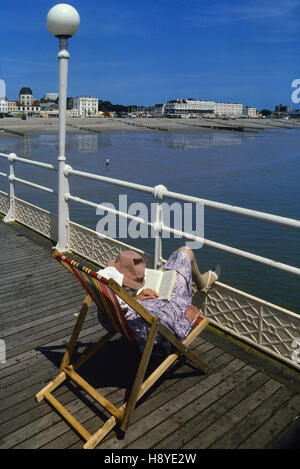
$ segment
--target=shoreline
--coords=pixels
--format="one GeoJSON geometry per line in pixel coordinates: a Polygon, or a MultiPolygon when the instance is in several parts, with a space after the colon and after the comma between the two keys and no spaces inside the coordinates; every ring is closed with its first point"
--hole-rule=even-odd
{"type": "MultiPolygon", "coordinates": [[[[201,118],[191,119],[145,118],[68,118],[66,124],[66,133],[88,132],[93,133],[146,132],[190,132],[197,133],[222,131],[223,132],[233,131],[242,132],[257,132],[274,129],[300,129],[300,120],[268,119],[207,119],[201,118]]],[[[0,119],[0,135],[31,136],[40,133],[58,133],[59,126],[59,122],[58,118],[28,118],[24,120],[14,117],[0,119]]]]}

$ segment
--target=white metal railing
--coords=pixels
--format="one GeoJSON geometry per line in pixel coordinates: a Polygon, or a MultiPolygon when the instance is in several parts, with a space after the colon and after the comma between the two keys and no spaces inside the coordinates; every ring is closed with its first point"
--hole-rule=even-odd
{"type": "Polygon", "coordinates": [[[50,164],[37,161],[35,161],[21,157],[18,157],[16,154],[12,153],[8,154],[0,153],[0,157],[5,158],[8,160],[14,161],[18,161],[24,164],[29,164],[29,165],[41,167],[52,170],[57,171],[57,168],[50,164]]]}
{"type": "MultiPolygon", "coordinates": [[[[224,204],[168,191],[164,186],[160,185],[153,187],[110,178],[80,171],[68,167],[65,172],[66,176],[73,175],[123,187],[128,189],[132,189],[153,195],[159,206],[164,198],[169,198],[174,200],[196,204],[200,204],[216,210],[227,212],[246,217],[298,230],[300,229],[300,221],[265,213],[224,204]]],[[[156,242],[155,247],[154,262],[156,267],[161,264],[162,242],[162,233],[171,233],[192,241],[197,241],[207,246],[275,268],[298,275],[300,275],[300,269],[296,267],[292,266],[229,246],[219,243],[188,233],[170,227],[165,225],[162,216],[157,209],[157,219],[152,223],[140,217],[135,217],[127,213],[112,209],[74,196],[69,193],[66,198],[75,202],[97,208],[99,207],[111,213],[148,225],[154,229],[156,242]]]]}
{"type": "MultiPolygon", "coordinates": [[[[300,222],[293,219],[247,209],[169,191],[162,184],[152,187],[76,170],[60,161],[63,166],[59,179],[62,188],[59,192],[47,187],[15,176],[15,162],[39,167],[53,171],[58,171],[53,165],[21,158],[12,153],[8,155],[0,152],[0,156],[8,161],[10,170],[8,174],[0,171],[0,176],[9,180],[9,195],[0,191],[0,207],[8,207],[4,222],[16,220],[57,241],[57,245],[60,250],[71,250],[92,260],[100,258],[93,253],[102,250],[101,259],[108,259],[107,255],[114,254],[127,245],[115,240],[116,246],[111,247],[109,238],[70,221],[68,205],[70,201],[90,207],[99,208],[124,218],[146,225],[152,229],[154,234],[154,267],[156,268],[162,263],[162,233],[170,233],[191,241],[197,241],[204,245],[262,264],[300,276],[300,268],[282,263],[192,234],[170,227],[163,222],[162,203],[166,198],[186,203],[199,204],[212,209],[274,224],[296,230],[300,230],[300,222]],[[70,192],[69,179],[71,175],[137,191],[152,195],[156,203],[156,208],[154,220],[149,221],[137,216],[80,198],[70,192]],[[63,202],[58,200],[58,219],[54,220],[52,214],[19,199],[15,195],[15,183],[25,184],[33,188],[57,195],[58,199],[63,196],[63,202]],[[30,221],[26,223],[26,218],[31,217],[30,210],[33,215],[30,221]]],[[[299,361],[290,359],[292,352],[298,354],[292,349],[300,337],[300,316],[225,285],[217,281],[217,287],[206,297],[204,311],[213,324],[228,332],[300,369],[299,361]]]]}
{"type": "MultiPolygon", "coordinates": [[[[95,208],[100,208],[124,218],[130,219],[142,224],[144,224],[153,229],[155,242],[154,257],[154,264],[156,268],[161,264],[162,258],[162,233],[169,233],[189,240],[198,242],[212,248],[219,250],[262,264],[300,276],[300,268],[283,263],[258,255],[201,237],[196,235],[172,228],[164,223],[162,211],[160,209],[161,202],[166,198],[182,202],[186,202],[194,204],[201,204],[208,208],[274,224],[297,230],[300,230],[300,221],[289,218],[279,216],[217,202],[169,191],[164,185],[159,185],[152,187],[117,179],[85,172],[73,169],[69,165],[65,165],[63,175],[65,179],[64,184],[66,192],[62,194],[66,203],[70,201],[95,208]],[[71,194],[69,188],[69,175],[74,175],[79,177],[138,191],[152,195],[157,203],[156,217],[154,221],[150,222],[142,218],[86,200],[71,194]]],[[[6,158],[9,162],[10,166],[10,172],[9,177],[4,173],[0,173],[1,176],[7,177],[10,183],[10,210],[4,221],[14,221],[14,216],[15,182],[21,183],[46,192],[57,194],[53,189],[16,177],[14,164],[16,161],[25,164],[36,166],[54,171],[58,169],[50,164],[34,161],[19,157],[13,153],[7,155],[0,152],[0,157],[6,158]]],[[[64,237],[68,240],[68,222],[65,226],[66,233],[64,237]]],[[[59,212],[57,217],[66,216],[59,212]]],[[[61,247],[62,244],[58,238],[58,243],[61,247]]],[[[69,245],[64,245],[66,251],[69,245]]]]}
{"type": "Polygon", "coordinates": [[[21,178],[15,177],[15,162],[19,162],[26,165],[31,165],[54,171],[58,171],[53,165],[46,163],[35,161],[30,160],[25,158],[18,157],[15,153],[5,154],[0,152],[0,157],[7,159],[9,163],[10,171],[9,176],[5,173],[0,172],[0,176],[6,177],[10,184],[10,197],[9,210],[4,219],[5,222],[10,222],[15,221],[15,182],[17,182],[34,188],[40,190],[50,193],[57,194],[55,190],[21,178]]]}

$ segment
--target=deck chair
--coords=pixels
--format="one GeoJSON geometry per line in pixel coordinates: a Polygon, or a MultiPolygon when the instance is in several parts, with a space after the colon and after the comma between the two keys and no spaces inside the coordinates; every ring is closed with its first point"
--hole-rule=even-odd
{"type": "Polygon", "coordinates": [[[131,416],[137,402],[162,375],[180,356],[184,356],[190,362],[199,369],[208,374],[209,368],[189,348],[192,342],[208,324],[208,318],[201,318],[200,322],[193,328],[187,338],[183,341],[179,341],[157,318],[152,315],[123,288],[112,279],[108,280],[87,267],[61,254],[57,250],[53,250],[52,256],[71,272],[72,272],[87,292],[80,312],[68,345],[63,357],[57,377],[36,394],[36,399],[39,403],[45,398],[87,442],[82,446],[86,449],[93,449],[117,424],[123,433],[127,430],[131,416]],[[137,341],[132,330],[126,320],[119,303],[118,296],[122,299],[138,313],[149,325],[149,333],[136,375],[127,401],[119,409],[115,406],[75,371],[118,333],[137,346],[137,341]],[[71,379],[107,410],[111,417],[107,419],[101,428],[92,435],[74,417],[51,393],[64,382],[67,378],[71,379]],[[96,303],[97,307],[105,314],[113,328],[99,342],[81,356],[76,363],[71,364],[71,357],[75,347],[85,318],[92,300],[96,303]],[[155,370],[144,380],[148,364],[153,350],[155,339],[158,332],[173,346],[171,352],[155,370]]]}

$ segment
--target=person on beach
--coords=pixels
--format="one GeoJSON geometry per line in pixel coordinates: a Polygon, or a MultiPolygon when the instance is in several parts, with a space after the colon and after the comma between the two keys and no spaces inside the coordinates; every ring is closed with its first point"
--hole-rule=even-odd
{"type": "MultiPolygon", "coordinates": [[[[184,339],[189,333],[194,323],[200,315],[200,311],[192,304],[192,279],[196,284],[198,290],[207,292],[212,285],[220,276],[221,269],[218,265],[204,274],[200,274],[193,252],[190,248],[183,246],[173,253],[163,266],[163,270],[174,270],[178,272],[170,301],[158,299],[158,293],[149,288],[143,289],[138,295],[137,292],[145,285],[145,262],[142,256],[133,251],[122,251],[117,259],[108,261],[107,267],[98,271],[99,274],[108,279],[112,278],[130,293],[154,316],[160,318],[161,322],[180,340],[184,339]]],[[[148,335],[149,327],[145,320],[119,297],[120,305],[127,320],[134,333],[140,347],[143,348],[148,335]]],[[[98,310],[99,320],[103,326],[108,327],[103,314],[98,310]]],[[[155,343],[159,343],[163,339],[158,335],[155,343]]]]}
{"type": "Polygon", "coordinates": [[[108,168],[110,163],[110,159],[108,158],[107,157],[105,161],[106,167],[107,170],[108,168]]]}

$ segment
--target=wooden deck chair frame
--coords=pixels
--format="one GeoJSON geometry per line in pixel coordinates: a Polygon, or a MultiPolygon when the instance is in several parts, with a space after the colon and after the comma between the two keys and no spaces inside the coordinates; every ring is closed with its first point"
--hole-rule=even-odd
{"type": "MultiPolygon", "coordinates": [[[[116,295],[121,298],[130,306],[149,324],[150,328],[146,343],[128,400],[119,409],[115,406],[99,392],[94,388],[75,371],[118,333],[119,331],[114,322],[114,330],[108,333],[90,350],[81,356],[76,363],[71,364],[71,357],[75,347],[92,299],[92,295],[86,295],[68,345],[63,357],[57,377],[36,394],[36,399],[39,403],[45,398],[62,416],[86,441],[83,449],[93,449],[117,424],[124,433],[128,428],[131,416],[137,402],[176,360],[182,355],[195,366],[206,373],[210,372],[207,366],[188,348],[209,322],[208,318],[203,318],[191,331],[187,338],[183,341],[179,341],[157,318],[152,315],[125,290],[112,279],[107,280],[101,276],[101,281],[116,295]],[[51,393],[68,378],[69,378],[82,388],[112,415],[92,436],[51,393]],[[144,378],[151,355],[156,337],[158,333],[167,339],[173,347],[172,351],[145,381],[144,378]]],[[[70,264],[94,277],[99,279],[100,275],[72,260],[53,249],[52,256],[75,275],[70,264]]]]}

